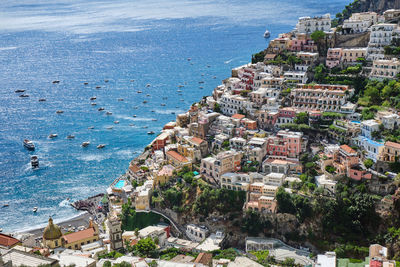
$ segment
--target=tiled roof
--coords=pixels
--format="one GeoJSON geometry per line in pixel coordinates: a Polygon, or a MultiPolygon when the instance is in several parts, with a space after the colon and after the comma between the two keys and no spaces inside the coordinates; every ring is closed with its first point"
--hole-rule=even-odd
{"type": "Polygon", "coordinates": [[[188,159],[185,157],[181,155],[175,151],[171,150],[169,150],[166,154],[181,162],[188,162],[188,159]]]}
{"type": "Polygon", "coordinates": [[[385,146],[394,147],[392,148],[400,149],[400,144],[398,143],[393,142],[389,141],[388,140],[385,144],[385,146]]]}
{"type": "Polygon", "coordinates": [[[68,243],[73,243],[77,241],[92,237],[96,234],[95,233],[94,228],[89,228],[84,230],[68,234],[63,236],[64,240],[68,243]]]}
{"type": "Polygon", "coordinates": [[[235,119],[240,119],[238,120],[245,118],[245,115],[239,114],[235,114],[231,116],[231,117],[235,119]]]}
{"type": "Polygon", "coordinates": [[[210,253],[203,253],[203,252],[199,254],[195,260],[194,263],[201,263],[205,265],[208,265],[212,260],[212,254],[210,253]]]}
{"type": "Polygon", "coordinates": [[[140,171],[140,168],[135,164],[131,164],[129,167],[129,168],[132,172],[136,172],[140,171]]]}
{"type": "Polygon", "coordinates": [[[341,149],[345,151],[346,153],[353,154],[357,152],[349,146],[347,145],[341,145],[340,148],[341,149]]]}
{"type": "Polygon", "coordinates": [[[0,234],[0,246],[6,247],[9,248],[19,243],[21,242],[19,240],[12,237],[4,234],[0,234]]]}
{"type": "Polygon", "coordinates": [[[190,140],[193,142],[199,145],[203,142],[204,142],[204,140],[200,138],[196,137],[194,137],[190,140]]]}

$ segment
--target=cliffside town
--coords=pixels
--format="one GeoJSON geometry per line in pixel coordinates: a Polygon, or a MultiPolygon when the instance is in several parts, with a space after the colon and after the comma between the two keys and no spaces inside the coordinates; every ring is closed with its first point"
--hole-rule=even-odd
{"type": "Polygon", "coordinates": [[[232,75],[214,89],[211,96],[206,96],[163,127],[161,132],[129,166],[127,172],[112,183],[104,196],[98,196],[97,205],[78,202],[94,215],[98,225],[90,221],[89,226],[81,229],[62,229],[50,220],[42,236],[31,246],[10,236],[0,235],[0,248],[7,250],[0,255],[0,265],[16,266],[23,257],[51,266],[75,264],[79,266],[173,266],[266,266],[270,265],[293,266],[395,266],[400,259],[400,96],[400,9],[387,9],[400,7],[398,1],[366,1],[357,0],[333,19],[328,14],[317,17],[301,17],[293,31],[281,34],[270,42],[268,48],[252,56],[251,63],[232,69],[232,75]],[[377,11],[353,13],[355,9],[368,10],[372,8],[377,11]]]}

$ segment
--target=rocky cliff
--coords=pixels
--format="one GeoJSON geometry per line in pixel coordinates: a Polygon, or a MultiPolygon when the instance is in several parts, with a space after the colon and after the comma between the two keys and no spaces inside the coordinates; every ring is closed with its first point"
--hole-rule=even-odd
{"type": "Polygon", "coordinates": [[[400,0],[356,0],[352,5],[354,9],[353,12],[359,12],[374,11],[380,13],[388,9],[400,9],[400,0]]]}

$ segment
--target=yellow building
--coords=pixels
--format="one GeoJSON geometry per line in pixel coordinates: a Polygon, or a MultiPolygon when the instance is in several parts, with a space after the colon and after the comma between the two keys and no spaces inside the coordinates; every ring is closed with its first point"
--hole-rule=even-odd
{"type": "Polygon", "coordinates": [[[62,239],[62,234],[61,230],[59,226],[54,224],[52,219],[50,216],[48,223],[48,224],[44,230],[43,235],[43,245],[48,248],[53,249],[61,246],[62,244],[61,237],[62,239]]]}

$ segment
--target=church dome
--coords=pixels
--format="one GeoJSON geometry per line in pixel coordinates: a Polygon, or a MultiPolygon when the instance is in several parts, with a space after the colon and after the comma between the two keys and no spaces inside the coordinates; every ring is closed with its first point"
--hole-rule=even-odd
{"type": "Polygon", "coordinates": [[[54,224],[52,218],[49,218],[49,222],[45,229],[44,230],[43,234],[43,238],[47,240],[53,240],[61,238],[62,234],[62,233],[59,226],[54,224]]]}

